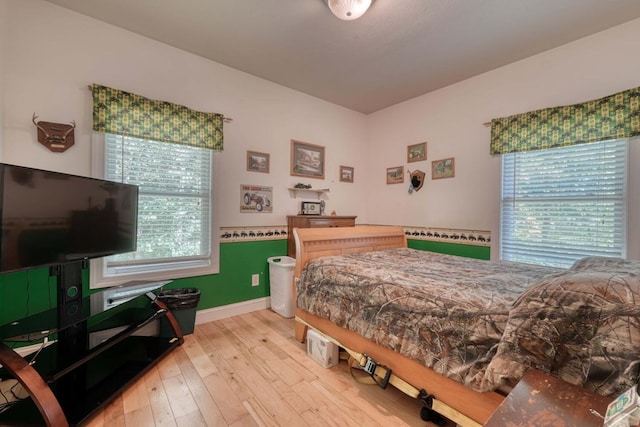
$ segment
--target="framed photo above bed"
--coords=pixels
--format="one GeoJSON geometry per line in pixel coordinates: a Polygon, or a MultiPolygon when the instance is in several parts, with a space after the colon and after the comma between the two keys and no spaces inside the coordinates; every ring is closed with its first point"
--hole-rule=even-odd
{"type": "Polygon", "coordinates": [[[354,181],[354,169],[353,167],[345,166],[340,166],[340,181],[343,182],[353,183],[354,181]]]}
{"type": "Polygon", "coordinates": [[[387,184],[398,184],[404,182],[404,166],[398,166],[394,167],[387,168],[386,173],[386,180],[387,184]]]}
{"type": "Polygon", "coordinates": [[[453,158],[449,158],[433,161],[432,162],[432,180],[438,179],[449,178],[453,178],[455,175],[455,158],[451,157],[453,158]]]}
{"type": "Polygon", "coordinates": [[[427,143],[425,142],[407,146],[407,163],[422,161],[427,160],[427,143]]]}
{"type": "Polygon", "coordinates": [[[324,179],[325,163],[325,147],[323,146],[307,143],[295,140],[291,140],[291,176],[300,176],[309,178],[324,179]]]}

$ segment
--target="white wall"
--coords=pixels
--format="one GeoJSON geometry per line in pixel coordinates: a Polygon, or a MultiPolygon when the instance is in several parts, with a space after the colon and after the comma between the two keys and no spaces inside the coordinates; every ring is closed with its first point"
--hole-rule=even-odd
{"type": "Polygon", "coordinates": [[[178,103],[199,110],[221,113],[233,118],[233,123],[225,125],[225,149],[220,155],[220,226],[275,225],[286,224],[286,214],[297,214],[300,200],[292,199],[286,189],[301,181],[312,184],[314,188],[330,188],[327,203],[327,212],[358,215],[358,222],[366,221],[365,200],[365,181],[357,177],[367,164],[361,154],[366,146],[366,116],[320,100],[67,10],[41,0],[1,1],[5,9],[6,33],[12,35],[6,44],[4,114],[4,145],[1,158],[5,162],[83,175],[91,175],[92,103],[88,85],[95,82],[152,98],[178,103]],[[305,179],[290,176],[289,170],[291,138],[326,146],[327,158],[325,180],[305,179]],[[65,123],[76,120],[75,145],[64,153],[51,153],[36,141],[36,129],[30,119],[35,111],[40,120],[65,123]],[[240,184],[273,185],[274,207],[272,214],[240,214],[240,184]],[[266,152],[271,154],[271,173],[246,172],[246,150],[266,152]],[[356,183],[348,184],[339,182],[339,164],[356,167],[356,183]]]}
{"type": "MultiPolygon", "coordinates": [[[[4,89],[5,85],[5,81],[4,77],[5,73],[5,54],[8,37],[8,15],[7,11],[8,7],[8,0],[0,0],[0,100],[4,100],[5,96],[4,89]]],[[[4,132],[2,131],[4,127],[4,102],[0,102],[0,161],[2,161],[3,136],[4,132]]]]}
{"type": "MultiPolygon", "coordinates": [[[[5,52],[0,72],[5,91],[0,109],[2,161],[86,175],[90,174],[91,142],[91,98],[86,86],[94,82],[158,99],[179,103],[198,110],[218,112],[234,118],[234,122],[225,126],[225,150],[221,153],[220,226],[285,224],[285,215],[297,213],[299,201],[291,198],[286,188],[302,180],[317,188],[330,188],[327,210],[346,215],[358,215],[358,222],[483,230],[491,230],[493,239],[492,257],[498,257],[500,160],[489,155],[490,128],[481,125],[490,119],[547,107],[587,101],[640,85],[640,61],[636,44],[640,37],[640,19],[408,101],[367,116],[328,103],[38,0],[0,1],[0,38],[0,53],[5,52]],[[290,139],[327,146],[326,180],[300,179],[289,175],[290,139]],[[35,129],[30,118],[34,111],[45,121],[62,122],[77,121],[76,145],[63,154],[51,153],[35,141],[35,129]],[[273,185],[275,203],[273,214],[239,214],[239,184],[273,185]],[[408,174],[404,184],[386,185],[385,168],[399,165],[428,172],[422,191],[408,195],[408,174]],[[271,174],[246,172],[246,149],[271,153],[271,174]],[[431,161],[449,157],[456,158],[456,178],[431,181],[430,176],[431,161]],[[427,140],[428,161],[407,164],[406,146],[427,140]],[[338,182],[339,165],[355,166],[355,184],[338,182]]],[[[640,216],[636,208],[630,212],[631,226],[629,244],[629,256],[640,258],[640,216]]],[[[640,206],[640,174],[631,167],[632,207],[640,206]]],[[[637,141],[632,148],[636,160],[640,150],[637,141]]]]}
{"type": "MultiPolygon", "coordinates": [[[[622,90],[640,86],[640,57],[637,53],[640,36],[640,19],[492,71],[372,114],[368,118],[370,165],[367,181],[375,184],[368,188],[369,219],[374,223],[394,223],[406,225],[485,230],[492,231],[492,259],[498,257],[500,184],[500,159],[489,155],[490,128],[481,125],[491,119],[547,107],[572,104],[606,96],[622,90]],[[418,168],[430,174],[431,160],[455,157],[455,179],[428,180],[418,194],[407,195],[408,183],[400,185],[385,185],[385,169],[390,166],[403,165],[411,169],[418,168]],[[428,160],[420,163],[406,163],[406,146],[428,140],[428,160]]],[[[632,192],[630,207],[629,257],[640,258],[640,195],[640,178],[635,166],[638,162],[639,141],[632,142],[632,152],[630,188],[632,192]]]]}

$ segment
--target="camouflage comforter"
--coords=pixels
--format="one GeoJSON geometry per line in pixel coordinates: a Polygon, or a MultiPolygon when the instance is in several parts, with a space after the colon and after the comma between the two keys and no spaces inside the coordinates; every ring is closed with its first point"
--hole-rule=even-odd
{"type": "Polygon", "coordinates": [[[408,249],[390,250],[313,259],[303,270],[297,291],[297,305],[302,309],[352,331],[380,345],[394,350],[478,391],[486,391],[517,382],[527,368],[532,366],[606,395],[617,395],[637,380],[640,367],[640,327],[636,302],[640,300],[640,262],[592,258],[581,261],[568,270],[514,263],[484,261],[408,249]]]}

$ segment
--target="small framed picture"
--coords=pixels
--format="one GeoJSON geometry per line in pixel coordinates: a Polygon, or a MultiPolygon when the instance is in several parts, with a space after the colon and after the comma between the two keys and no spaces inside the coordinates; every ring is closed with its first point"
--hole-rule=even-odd
{"type": "Polygon", "coordinates": [[[425,142],[407,146],[407,163],[422,161],[427,160],[427,143],[425,142]]]}
{"type": "Polygon", "coordinates": [[[404,182],[404,166],[398,166],[394,167],[387,168],[386,172],[386,176],[387,184],[398,184],[404,182]]]}
{"type": "Polygon", "coordinates": [[[447,158],[439,160],[432,161],[432,179],[451,178],[455,176],[455,158],[447,158]]]}
{"type": "Polygon", "coordinates": [[[240,192],[240,213],[273,213],[273,208],[272,204],[273,196],[273,187],[269,186],[253,185],[241,185],[240,192]]]}
{"type": "Polygon", "coordinates": [[[311,178],[324,179],[325,161],[325,147],[294,140],[291,140],[291,171],[290,175],[311,178]]]}
{"type": "Polygon", "coordinates": [[[345,166],[340,166],[340,181],[343,182],[353,183],[354,181],[354,169],[353,167],[345,166]]]}
{"type": "Polygon", "coordinates": [[[252,151],[247,151],[247,171],[269,173],[270,165],[270,154],[252,151]]]}

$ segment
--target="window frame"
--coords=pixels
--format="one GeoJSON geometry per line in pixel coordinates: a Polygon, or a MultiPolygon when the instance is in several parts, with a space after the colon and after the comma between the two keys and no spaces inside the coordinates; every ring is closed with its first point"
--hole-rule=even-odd
{"type": "MultiPolygon", "coordinates": [[[[623,203],[620,220],[623,228],[619,229],[622,240],[619,248],[620,252],[619,256],[626,258],[628,254],[629,231],[632,226],[630,223],[630,208],[631,204],[630,179],[632,157],[630,148],[632,140],[623,138],[619,140],[598,141],[590,144],[606,143],[616,141],[622,141],[624,144],[624,159],[625,161],[622,179],[622,193],[619,200],[623,203]]],[[[537,260],[524,261],[520,259],[516,261],[511,257],[509,258],[505,256],[505,245],[514,243],[519,246],[526,246],[526,241],[511,240],[505,241],[506,234],[505,231],[505,205],[509,203],[517,203],[518,198],[514,199],[511,194],[505,196],[505,164],[508,156],[526,155],[526,151],[519,153],[511,153],[501,156],[500,202],[500,236],[498,248],[499,250],[499,259],[508,261],[521,262],[528,262],[537,264],[564,267],[571,266],[563,263],[561,257],[556,258],[556,263],[546,263],[534,262],[537,260]]],[[[592,195],[587,197],[583,196],[579,196],[580,199],[585,200],[602,197],[603,201],[616,199],[606,196],[597,196],[592,195]]],[[[543,201],[547,202],[544,197],[530,198],[530,202],[543,201]]],[[[603,250],[598,253],[595,250],[592,256],[614,256],[612,255],[601,255],[607,251],[603,250]]],[[[551,202],[564,199],[552,198],[547,199],[551,202]]],[[[564,198],[565,202],[573,197],[568,196],[564,198]]],[[[571,149],[570,145],[569,147],[561,147],[558,149],[571,149]]],[[[557,252],[559,255],[563,249],[559,248],[557,252]]],[[[518,185],[515,181],[512,185],[518,185]]],[[[515,253],[516,258],[519,255],[515,253]]],[[[550,254],[553,252],[546,251],[550,254]]]]}
{"type": "MultiPolygon", "coordinates": [[[[206,265],[189,266],[189,261],[173,264],[169,259],[165,262],[151,262],[144,264],[147,268],[143,272],[111,274],[107,272],[106,261],[104,257],[91,260],[89,288],[96,289],[119,285],[134,281],[156,281],[214,274],[219,273],[220,268],[219,261],[220,251],[218,199],[219,189],[220,153],[212,150],[210,210],[211,214],[210,233],[210,255],[207,259],[206,265]]],[[[105,153],[105,134],[93,131],[91,151],[91,173],[94,178],[104,179],[105,173],[104,169],[105,153]]]]}

